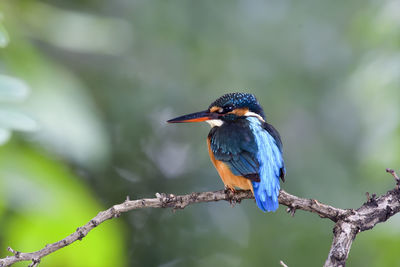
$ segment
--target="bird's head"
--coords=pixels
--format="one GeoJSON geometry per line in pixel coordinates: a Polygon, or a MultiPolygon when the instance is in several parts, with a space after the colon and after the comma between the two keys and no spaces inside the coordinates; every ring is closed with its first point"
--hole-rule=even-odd
{"type": "Polygon", "coordinates": [[[230,93],[222,96],[210,104],[209,108],[204,111],[193,113],[178,117],[167,121],[167,122],[171,123],[175,123],[196,122],[205,121],[211,125],[211,127],[217,126],[221,126],[225,122],[234,121],[241,118],[251,116],[256,117],[260,120],[264,121],[265,119],[264,113],[262,108],[258,102],[254,95],[246,93],[230,93]]]}

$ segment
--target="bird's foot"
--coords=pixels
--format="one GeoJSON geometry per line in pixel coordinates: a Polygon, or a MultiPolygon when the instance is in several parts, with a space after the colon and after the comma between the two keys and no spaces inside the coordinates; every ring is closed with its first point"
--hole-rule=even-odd
{"type": "Polygon", "coordinates": [[[232,207],[237,203],[236,199],[234,197],[234,193],[235,195],[236,191],[234,187],[231,187],[227,185],[225,185],[224,192],[227,196],[227,200],[228,200],[232,207]]]}
{"type": "Polygon", "coordinates": [[[236,193],[236,189],[233,187],[226,185],[224,187],[224,192],[225,194],[236,193]]]}

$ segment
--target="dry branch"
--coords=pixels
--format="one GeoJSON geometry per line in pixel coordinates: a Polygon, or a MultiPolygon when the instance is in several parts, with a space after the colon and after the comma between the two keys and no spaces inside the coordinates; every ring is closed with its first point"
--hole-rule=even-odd
{"type": "MultiPolygon", "coordinates": [[[[318,214],[322,218],[327,218],[335,222],[333,242],[327,259],[324,266],[326,267],[339,266],[344,266],[348,256],[351,245],[356,236],[359,232],[371,229],[378,223],[385,221],[400,211],[400,192],[399,187],[400,181],[397,175],[393,170],[386,169],[396,179],[396,188],[377,198],[373,195],[371,198],[368,194],[368,201],[357,210],[349,209],[340,209],[321,203],[317,200],[300,198],[281,190],[279,197],[279,203],[288,207],[287,211],[293,215],[297,209],[307,211],[318,214]]],[[[47,245],[43,248],[35,252],[27,253],[17,251],[11,248],[7,248],[13,255],[0,259],[0,267],[10,266],[14,263],[21,261],[31,261],[31,266],[38,266],[42,258],[78,240],[82,240],[92,229],[107,220],[117,217],[122,213],[137,209],[148,208],[163,208],[182,209],[191,204],[224,200],[233,203],[238,203],[245,199],[253,199],[252,191],[247,191],[239,190],[235,192],[223,190],[218,191],[195,193],[184,195],[162,194],[157,193],[155,198],[132,200],[127,199],[123,203],[115,205],[108,209],[99,213],[87,223],[65,238],[57,242],[47,245]]]]}

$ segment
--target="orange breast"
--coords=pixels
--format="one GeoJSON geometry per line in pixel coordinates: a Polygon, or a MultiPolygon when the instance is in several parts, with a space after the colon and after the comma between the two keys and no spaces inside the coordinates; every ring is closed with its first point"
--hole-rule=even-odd
{"type": "Polygon", "coordinates": [[[234,191],[235,187],[246,190],[251,190],[254,194],[252,184],[250,180],[241,176],[234,175],[226,163],[223,162],[215,159],[215,157],[211,149],[210,144],[210,140],[208,137],[207,141],[210,158],[212,162],[217,170],[225,186],[234,191]]]}

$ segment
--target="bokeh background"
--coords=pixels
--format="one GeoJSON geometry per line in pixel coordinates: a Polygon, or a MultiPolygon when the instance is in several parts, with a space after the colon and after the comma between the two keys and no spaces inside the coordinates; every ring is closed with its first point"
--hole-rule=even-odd
{"type": "MultiPolygon", "coordinates": [[[[40,249],[46,244],[60,240],[88,221],[100,211],[122,201],[129,195],[131,199],[154,196],[157,191],[179,194],[222,189],[223,185],[208,158],[205,139],[210,128],[205,124],[167,125],[164,121],[175,116],[205,109],[211,101],[225,93],[239,91],[254,93],[263,106],[268,120],[280,131],[284,144],[288,178],[282,187],[290,193],[345,208],[358,208],[366,199],[365,192],[381,194],[394,187],[392,177],[384,173],[385,167],[400,168],[400,4],[399,0],[365,1],[356,0],[340,1],[291,0],[183,1],[69,0],[37,1],[33,0],[7,1],[0,2],[1,19],[0,34],[0,257],[8,255],[7,246],[26,252],[40,249]]],[[[263,214],[251,200],[232,207],[227,203],[198,204],[174,213],[170,210],[150,209],[130,212],[93,230],[85,239],[44,258],[40,266],[279,266],[280,259],[290,266],[322,266],[330,248],[333,222],[299,210],[292,219],[282,206],[276,213],[263,214]]],[[[358,236],[350,252],[348,266],[400,266],[400,219],[398,215],[373,229],[358,236]]]]}

